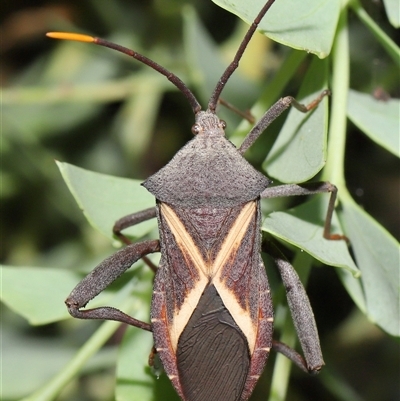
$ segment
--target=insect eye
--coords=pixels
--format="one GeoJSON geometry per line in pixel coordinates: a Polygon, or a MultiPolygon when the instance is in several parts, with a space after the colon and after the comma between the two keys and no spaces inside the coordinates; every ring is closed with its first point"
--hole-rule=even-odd
{"type": "Polygon", "coordinates": [[[223,129],[225,129],[227,125],[227,124],[224,120],[220,120],[220,127],[223,129]]]}
{"type": "Polygon", "coordinates": [[[197,135],[201,130],[200,125],[198,124],[194,124],[191,129],[192,133],[195,135],[197,135]]]}

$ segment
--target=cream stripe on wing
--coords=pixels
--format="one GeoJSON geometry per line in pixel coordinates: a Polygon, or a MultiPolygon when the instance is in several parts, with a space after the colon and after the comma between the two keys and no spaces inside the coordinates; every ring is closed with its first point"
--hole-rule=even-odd
{"type": "Polygon", "coordinates": [[[172,208],[163,203],[160,203],[160,210],[172,232],[178,245],[181,249],[183,254],[189,256],[197,269],[200,277],[191,290],[186,296],[184,301],[179,310],[175,310],[174,319],[170,328],[171,342],[175,351],[179,337],[197,305],[206,285],[211,280],[215,286],[225,305],[238,325],[245,335],[249,344],[251,354],[254,349],[257,329],[254,325],[247,310],[243,310],[241,306],[237,301],[235,293],[226,287],[221,278],[222,269],[229,259],[235,255],[257,210],[257,202],[253,201],[244,205],[242,209],[228,233],[212,265],[210,265],[204,260],[195,243],[183,224],[172,208]]]}
{"type": "MultiPolygon", "coordinates": [[[[228,288],[225,283],[223,277],[221,277],[224,267],[230,257],[234,258],[251,222],[257,211],[257,201],[246,203],[244,206],[228,234],[214,263],[215,274],[213,282],[224,304],[229,311],[233,319],[240,328],[246,337],[249,345],[250,354],[253,354],[257,335],[257,327],[252,320],[250,316],[249,310],[244,310],[237,300],[237,295],[233,290],[228,288]]],[[[252,291],[257,291],[255,287],[252,291]]]]}
{"type": "Polygon", "coordinates": [[[198,303],[203,292],[209,280],[207,277],[207,266],[192,238],[186,230],[183,224],[175,213],[170,207],[163,203],[160,203],[160,209],[161,213],[165,219],[173,234],[178,245],[185,256],[189,256],[197,269],[199,276],[199,280],[194,283],[194,287],[186,294],[185,299],[179,310],[175,309],[174,317],[172,324],[169,328],[172,347],[176,352],[178,340],[180,336],[198,303]]]}
{"type": "Polygon", "coordinates": [[[161,212],[165,219],[172,232],[179,247],[183,250],[183,254],[185,255],[189,254],[194,264],[197,268],[200,268],[204,275],[207,275],[207,265],[192,238],[179,218],[171,208],[165,204],[161,202],[160,208],[161,212]]]}
{"type": "Polygon", "coordinates": [[[241,243],[256,210],[256,202],[250,202],[245,204],[230,230],[224,241],[220,250],[213,264],[211,271],[211,276],[220,276],[221,270],[231,256],[236,253],[241,243]]]}

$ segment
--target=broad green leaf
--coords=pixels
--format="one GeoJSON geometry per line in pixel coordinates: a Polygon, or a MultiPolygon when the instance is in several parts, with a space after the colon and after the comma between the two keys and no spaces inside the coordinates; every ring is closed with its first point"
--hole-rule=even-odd
{"type": "Polygon", "coordinates": [[[349,90],[348,99],[348,116],[354,124],[374,141],[398,157],[400,156],[400,103],[399,99],[390,99],[386,101],[382,101],[375,99],[370,95],[358,92],[353,90],[349,90]]]}
{"type": "Polygon", "coordinates": [[[398,0],[383,0],[383,4],[384,4],[387,15],[390,22],[395,28],[399,28],[400,26],[400,4],[398,0]]]}
{"type": "MultiPolygon", "coordinates": [[[[132,213],[140,211],[151,207],[155,205],[154,197],[141,186],[141,181],[115,177],[93,172],[65,163],[57,162],[58,166],[67,185],[81,209],[92,226],[97,229],[110,239],[113,239],[112,230],[114,223],[120,218],[132,213]]],[[[157,225],[154,219],[142,223],[124,230],[126,234],[138,237],[146,234],[157,225]]]]}
{"type": "MultiPolygon", "coordinates": [[[[263,223],[262,228],[273,235],[305,251],[318,260],[325,264],[346,269],[352,273],[356,278],[359,274],[359,271],[352,259],[348,251],[347,245],[344,240],[327,240],[323,238],[323,226],[327,208],[327,199],[320,201],[323,195],[319,195],[310,201],[288,211],[284,212],[276,212],[269,214],[263,223]]],[[[332,220],[332,233],[341,233],[340,227],[335,213],[332,220]]]]}
{"type": "MultiPolygon", "coordinates": [[[[279,0],[274,3],[259,25],[259,29],[272,39],[278,42],[296,49],[303,50],[317,55],[321,58],[327,57],[331,51],[340,9],[340,0],[279,0]]],[[[218,5],[237,15],[245,21],[250,24],[265,4],[265,0],[212,0],[218,5]]]]}
{"type": "Polygon", "coordinates": [[[67,296],[79,281],[80,277],[76,272],[46,268],[32,267],[16,267],[2,266],[1,270],[3,289],[1,295],[1,300],[15,312],[26,318],[31,324],[36,325],[45,324],[64,319],[70,316],[64,302],[67,296]]]}
{"type": "MultiPolygon", "coordinates": [[[[325,163],[326,155],[327,118],[328,112],[327,101],[326,97],[315,109],[308,113],[303,113],[292,107],[283,127],[279,135],[267,157],[263,165],[269,176],[276,178],[280,181],[286,183],[295,183],[307,181],[313,177],[321,170],[325,163]]],[[[308,71],[301,88],[297,100],[303,104],[307,104],[317,98],[326,87],[326,82],[327,66],[326,62],[315,58],[308,71]]]]}
{"type": "Polygon", "coordinates": [[[344,200],[340,217],[349,239],[362,275],[361,280],[365,298],[366,312],[370,319],[389,333],[395,336],[400,336],[399,311],[400,303],[399,299],[400,287],[400,258],[399,245],[395,239],[381,226],[357,205],[353,202],[344,200]]]}
{"type": "MultiPolygon", "coordinates": [[[[65,319],[70,317],[64,302],[73,289],[83,277],[79,274],[75,272],[61,269],[55,269],[35,267],[20,267],[2,266],[1,270],[3,289],[1,293],[1,300],[12,310],[25,318],[33,325],[41,325],[65,319]]],[[[112,296],[109,292],[102,292],[95,300],[91,302],[91,306],[95,306],[107,304],[112,296]]]]}

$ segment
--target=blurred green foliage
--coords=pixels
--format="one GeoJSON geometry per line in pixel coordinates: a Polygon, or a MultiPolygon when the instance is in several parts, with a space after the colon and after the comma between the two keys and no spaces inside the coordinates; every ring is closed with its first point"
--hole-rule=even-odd
{"type": "MultiPolygon", "coordinates": [[[[157,380],[145,362],[152,344],[150,335],[131,328],[126,330],[112,323],[78,322],[68,317],[63,301],[82,276],[115,250],[108,239],[89,226],[61,178],[55,159],[97,172],[142,180],[168,162],[176,151],[191,137],[192,113],[183,96],[164,78],[124,56],[94,46],[50,40],[44,36],[46,31],[62,30],[95,34],[139,51],[175,73],[193,88],[204,105],[222,67],[227,65],[247,27],[234,16],[208,1],[156,0],[151,2],[118,0],[53,2],[44,0],[40,2],[4,2],[1,19],[2,53],[1,231],[2,235],[1,262],[15,267],[3,269],[2,309],[2,399],[6,401],[31,396],[30,400],[113,400],[115,375],[119,381],[118,400],[177,400],[176,396],[164,374],[157,380]],[[211,63],[190,44],[188,21],[194,24],[194,10],[216,44],[223,60],[211,63]],[[135,380],[138,389],[133,397],[123,385],[135,380]],[[31,394],[49,384],[53,387],[39,396],[31,394]]],[[[398,132],[399,110],[395,99],[399,97],[399,60],[393,56],[398,33],[385,17],[388,12],[391,24],[396,24],[391,4],[364,1],[361,7],[356,1],[342,6],[349,11],[347,25],[350,41],[350,83],[352,100],[348,112],[345,175],[348,190],[359,204],[395,237],[399,239],[399,138],[389,134],[394,127],[398,132]],[[380,119],[371,117],[380,108],[379,116],[391,116],[394,125],[386,126],[387,118],[374,129],[368,128],[380,119]],[[382,41],[364,20],[370,16],[386,37],[382,41]]],[[[392,401],[398,398],[398,342],[372,323],[356,307],[333,269],[321,266],[310,271],[308,289],[320,332],[326,366],[318,378],[310,378],[293,368],[287,398],[291,400],[358,401],[392,401]]],[[[296,95],[313,57],[286,49],[257,34],[243,61],[244,67],[232,80],[222,95],[230,102],[243,109],[249,108],[276,84],[274,80],[289,57],[298,57],[296,67],[273,101],[284,95],[296,95]]],[[[152,274],[139,265],[92,304],[125,305],[135,317],[147,320],[152,274]],[[133,302],[128,300],[133,288],[136,295],[133,302]]],[[[281,118],[247,155],[260,169],[283,122],[281,118]]],[[[274,365],[273,356],[251,400],[267,399],[274,365]]],[[[229,124],[228,136],[240,143],[241,129],[234,131],[240,119],[225,110],[220,111],[229,124]]],[[[277,306],[277,335],[284,325],[285,311],[277,306]]],[[[282,295],[273,268],[267,267],[278,298],[282,295]]],[[[269,210],[280,210],[293,205],[287,201],[273,202],[269,210]]],[[[150,225],[141,234],[156,237],[155,227],[150,225]]],[[[335,61],[330,55],[328,70],[332,71],[335,61]]],[[[355,232],[355,225],[344,225],[348,232],[355,232]]],[[[376,241],[390,234],[379,231],[376,241]]],[[[295,263],[306,264],[297,253],[295,263]]],[[[365,256],[370,262],[375,255],[372,251],[365,256]]],[[[359,212],[347,208],[345,216],[359,212]]],[[[399,259],[387,261],[394,268],[399,259]]],[[[364,232],[355,233],[362,243],[364,232]]]]}

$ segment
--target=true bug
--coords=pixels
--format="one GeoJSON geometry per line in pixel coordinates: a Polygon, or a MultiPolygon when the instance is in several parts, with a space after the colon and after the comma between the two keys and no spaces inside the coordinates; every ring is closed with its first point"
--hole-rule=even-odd
{"type": "Polygon", "coordinates": [[[291,97],[282,98],[271,107],[249,133],[238,150],[224,136],[225,123],[216,116],[215,110],[222,90],[237,66],[247,45],[261,20],[275,0],[268,0],[249,29],[234,58],[219,80],[209,101],[206,111],[201,111],[201,106],[193,94],[178,77],[145,56],[105,40],[84,35],[64,33],[48,33],[50,37],[88,42],[112,48],[129,55],[166,76],[187,98],[195,115],[195,123],[192,128],[195,138],[182,148],[166,166],[146,180],[142,185],[156,197],[156,207],[121,218],[115,224],[113,233],[128,245],[104,261],[80,282],[65,301],[71,316],[86,319],[107,319],[119,321],[153,332],[155,349],[169,378],[182,400],[248,400],[264,367],[272,347],[285,354],[304,370],[316,373],[324,364],[313,314],[305,291],[295,271],[277,250],[271,249],[286,288],[290,308],[306,360],[283,344],[272,341],[273,311],[268,282],[261,256],[260,199],[282,196],[306,195],[324,192],[331,192],[324,233],[325,238],[338,239],[343,237],[330,234],[330,224],[337,191],[333,185],[323,182],[306,185],[285,185],[269,188],[270,180],[252,167],[242,156],[273,120],[292,104],[303,113],[313,109],[329,92],[325,91],[306,107],[291,97]],[[83,307],[139,259],[153,252],[161,252],[161,260],[156,272],[151,309],[151,323],[139,321],[114,308],[106,307],[84,310],[83,307]],[[160,239],[131,244],[122,232],[125,228],[155,217],[158,221],[160,239]]]}

